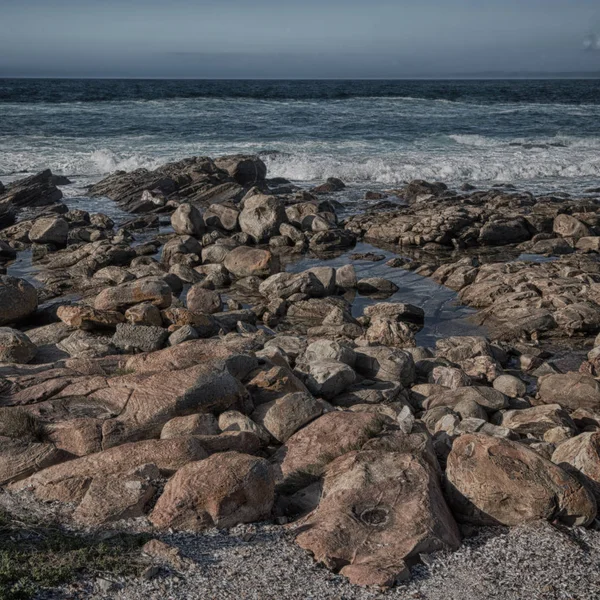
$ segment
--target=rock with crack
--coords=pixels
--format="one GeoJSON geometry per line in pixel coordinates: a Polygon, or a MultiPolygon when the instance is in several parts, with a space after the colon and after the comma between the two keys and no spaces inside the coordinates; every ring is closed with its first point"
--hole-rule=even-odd
{"type": "Polygon", "coordinates": [[[597,509],[594,496],[574,477],[561,468],[520,443],[480,434],[465,434],[456,439],[447,460],[446,478],[449,501],[457,518],[476,525],[496,525],[500,524],[512,526],[540,519],[552,520],[557,519],[572,525],[588,525],[595,519],[597,509]]]}
{"type": "Polygon", "coordinates": [[[349,578],[351,583],[367,586],[389,586],[410,576],[409,566],[419,559],[419,554],[458,548],[460,541],[459,531],[443,497],[438,475],[430,465],[418,456],[378,450],[362,450],[348,453],[331,462],[325,470],[321,500],[316,510],[301,521],[296,542],[303,548],[311,552],[317,561],[349,578]]]}

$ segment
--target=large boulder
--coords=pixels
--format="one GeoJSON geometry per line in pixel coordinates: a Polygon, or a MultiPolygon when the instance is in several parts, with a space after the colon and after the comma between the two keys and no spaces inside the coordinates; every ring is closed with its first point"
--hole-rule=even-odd
{"type": "Polygon", "coordinates": [[[124,474],[139,466],[152,463],[156,465],[163,476],[170,475],[188,463],[206,458],[207,452],[199,439],[194,437],[182,437],[168,440],[149,440],[136,443],[126,444],[49,467],[13,485],[15,489],[28,489],[35,493],[37,497],[44,500],[80,503],[94,479],[102,480],[111,475],[124,474]]]}
{"type": "Polygon", "coordinates": [[[572,238],[577,239],[590,236],[590,229],[583,223],[571,215],[564,214],[560,214],[555,217],[553,225],[553,232],[565,238],[572,238]]]}
{"type": "Polygon", "coordinates": [[[267,242],[273,236],[278,236],[280,225],[287,220],[284,204],[278,198],[271,196],[266,196],[261,194],[257,194],[248,198],[244,202],[244,207],[239,216],[239,224],[242,232],[247,233],[257,243],[262,243],[267,242]]]}
{"type": "Polygon", "coordinates": [[[54,244],[60,246],[66,245],[69,232],[69,223],[63,218],[48,217],[35,220],[29,232],[29,238],[31,242],[45,244],[54,244]]]}
{"type": "Polygon", "coordinates": [[[234,452],[218,453],[204,460],[186,465],[169,480],[150,517],[151,522],[157,527],[181,530],[201,531],[212,527],[227,528],[243,523],[263,520],[269,516],[274,500],[274,480],[269,463],[264,459],[234,452]]]}
{"type": "Polygon", "coordinates": [[[205,288],[200,284],[194,284],[188,291],[186,297],[187,308],[193,313],[206,314],[212,314],[221,312],[223,308],[223,304],[219,293],[205,288]]]}
{"type": "Polygon", "coordinates": [[[217,167],[227,172],[235,181],[241,185],[252,185],[264,181],[267,172],[267,168],[265,164],[258,156],[252,155],[230,155],[216,158],[214,162],[217,167]]]}
{"type": "Polygon", "coordinates": [[[516,442],[480,434],[465,434],[456,439],[448,456],[446,473],[448,497],[456,517],[477,525],[515,525],[540,519],[554,520],[559,519],[568,524],[586,525],[592,522],[596,515],[596,503],[592,494],[574,477],[526,446],[516,442]]]}
{"type": "Polygon", "coordinates": [[[30,362],[35,356],[37,352],[37,347],[30,340],[27,335],[17,330],[7,327],[0,327],[0,363],[20,363],[22,364],[30,362]]]}
{"type": "Polygon", "coordinates": [[[200,212],[197,208],[190,204],[184,203],[179,206],[174,212],[171,217],[171,224],[175,232],[180,235],[186,235],[199,237],[204,233],[205,229],[204,221],[200,212]]]}
{"type": "Polygon", "coordinates": [[[38,298],[36,289],[30,284],[24,280],[5,275],[0,275],[0,326],[6,325],[21,320],[36,311],[38,304],[38,298]]]}
{"type": "Polygon", "coordinates": [[[597,502],[600,502],[600,431],[583,433],[563,442],[557,447],[552,456],[552,462],[559,465],[567,470],[574,470],[575,473],[583,476],[585,482],[595,494],[597,502]]]}
{"type": "Polygon", "coordinates": [[[576,373],[569,373],[565,374],[550,374],[539,379],[538,395],[540,400],[545,404],[558,404],[567,409],[571,410],[575,410],[579,408],[594,410],[600,409],[600,384],[597,380],[590,376],[576,373]]]}
{"type": "Polygon", "coordinates": [[[300,534],[295,538],[298,545],[312,553],[317,561],[349,578],[352,583],[362,585],[392,586],[397,580],[409,578],[409,565],[421,555],[446,549],[458,549],[461,536],[443,497],[437,472],[419,456],[376,450],[349,452],[336,459],[326,468],[321,499],[317,509],[301,522],[300,534]]]}
{"type": "Polygon", "coordinates": [[[127,352],[152,352],[161,349],[165,344],[169,336],[169,332],[165,329],[161,327],[150,326],[125,323],[120,323],[116,325],[116,330],[111,342],[115,347],[127,352]]]}
{"type": "Polygon", "coordinates": [[[24,479],[41,470],[69,459],[70,455],[66,452],[58,448],[54,444],[42,443],[19,439],[10,439],[6,437],[0,437],[0,485],[4,485],[24,479]]]}
{"type": "Polygon", "coordinates": [[[94,302],[94,308],[101,310],[106,310],[123,311],[130,307],[143,302],[148,302],[160,308],[166,308],[170,306],[172,301],[172,295],[171,288],[163,279],[146,278],[115,286],[104,290],[97,296],[94,302]]]}
{"type": "Polygon", "coordinates": [[[355,366],[356,370],[362,375],[369,378],[385,381],[397,381],[406,386],[414,383],[416,376],[414,360],[408,352],[398,349],[381,346],[374,346],[372,347],[360,347],[355,349],[356,357],[355,366]]]}
{"type": "Polygon", "coordinates": [[[322,474],[327,464],[337,457],[355,449],[359,448],[383,429],[384,423],[379,415],[367,412],[346,412],[336,411],[325,414],[298,431],[287,440],[286,444],[277,451],[274,458],[280,469],[279,477],[285,480],[298,474],[307,473],[314,475],[322,474]]]}
{"type": "Polygon", "coordinates": [[[271,251],[243,246],[239,246],[228,253],[223,262],[226,269],[236,277],[241,278],[252,276],[267,277],[272,274],[275,269],[275,261],[271,251]]]}

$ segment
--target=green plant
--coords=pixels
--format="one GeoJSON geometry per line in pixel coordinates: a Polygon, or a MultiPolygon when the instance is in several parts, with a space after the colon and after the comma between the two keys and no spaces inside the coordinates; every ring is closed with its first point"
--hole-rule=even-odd
{"type": "Polygon", "coordinates": [[[27,600],[33,597],[43,588],[50,588],[73,581],[77,576],[102,574],[123,575],[138,574],[146,565],[138,549],[148,540],[148,536],[119,534],[104,540],[94,535],[85,535],[66,531],[58,525],[45,525],[35,522],[18,521],[0,511],[0,600],[27,600]]]}

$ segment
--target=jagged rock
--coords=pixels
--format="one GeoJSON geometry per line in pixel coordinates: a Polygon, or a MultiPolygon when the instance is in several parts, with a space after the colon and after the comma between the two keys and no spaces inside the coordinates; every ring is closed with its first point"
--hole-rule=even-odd
{"type": "Polygon", "coordinates": [[[301,522],[300,532],[296,539],[299,546],[312,553],[317,561],[349,578],[351,583],[368,586],[391,586],[397,581],[410,577],[409,564],[421,554],[446,549],[457,549],[460,543],[460,534],[452,516],[444,501],[437,474],[433,468],[417,456],[377,450],[349,452],[329,464],[325,472],[322,497],[316,510],[301,522]]]}
{"type": "Polygon", "coordinates": [[[180,469],[168,482],[150,517],[151,522],[157,527],[181,530],[202,531],[212,527],[227,528],[243,523],[263,520],[269,516],[274,500],[274,479],[268,462],[264,459],[233,452],[219,453],[201,461],[189,464],[180,469]]]}
{"type": "Polygon", "coordinates": [[[587,525],[596,517],[596,504],[593,496],[572,476],[524,445],[511,441],[479,434],[465,434],[455,440],[447,460],[448,499],[456,517],[477,525],[515,525],[540,519],[558,519],[571,525],[587,525]]]}
{"type": "Polygon", "coordinates": [[[219,168],[227,172],[235,181],[241,185],[253,185],[258,183],[264,181],[267,171],[266,165],[258,156],[252,155],[232,155],[220,157],[215,160],[215,165],[219,168]]]}
{"type": "Polygon", "coordinates": [[[52,180],[52,174],[50,170],[46,170],[34,175],[17,181],[8,185],[4,191],[0,193],[0,205],[13,205],[19,208],[26,207],[36,207],[49,205],[59,201],[63,196],[62,192],[56,187],[52,180]]]}
{"type": "Polygon", "coordinates": [[[5,275],[0,275],[0,326],[6,325],[21,320],[36,311],[38,304],[38,298],[36,289],[29,283],[24,280],[5,275]]]}

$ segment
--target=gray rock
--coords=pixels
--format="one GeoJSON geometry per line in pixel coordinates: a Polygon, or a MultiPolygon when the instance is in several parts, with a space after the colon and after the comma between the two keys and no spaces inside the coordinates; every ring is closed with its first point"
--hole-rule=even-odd
{"type": "Polygon", "coordinates": [[[202,284],[195,284],[187,291],[186,300],[187,307],[192,313],[211,314],[221,312],[223,308],[223,303],[220,294],[214,291],[202,288],[202,284]]]}
{"type": "Polygon", "coordinates": [[[358,291],[363,294],[392,294],[399,290],[397,285],[386,279],[378,277],[374,277],[372,278],[366,278],[358,281],[357,286],[358,291]]]}
{"type": "Polygon", "coordinates": [[[190,340],[199,339],[198,332],[190,325],[184,325],[175,331],[169,336],[168,341],[169,345],[173,346],[190,340]]]}
{"type": "Polygon", "coordinates": [[[24,280],[5,275],[0,275],[0,326],[9,324],[20,320],[34,312],[37,308],[38,302],[37,290],[30,284],[24,280]]]}
{"type": "Polygon", "coordinates": [[[69,232],[69,224],[65,219],[61,218],[40,218],[35,221],[29,231],[29,238],[31,242],[46,244],[47,243],[63,246],[66,245],[69,232]]]}
{"type": "Polygon", "coordinates": [[[305,379],[305,385],[314,395],[323,397],[327,399],[333,398],[347,389],[356,379],[356,374],[351,367],[343,363],[331,360],[324,360],[317,363],[308,364],[308,372],[305,379]]]}
{"type": "Polygon", "coordinates": [[[199,237],[204,233],[205,229],[204,221],[200,212],[197,208],[190,204],[184,203],[179,206],[171,216],[171,224],[174,230],[178,234],[199,237]]]}
{"type": "Polygon", "coordinates": [[[128,324],[118,324],[114,335],[112,339],[112,344],[116,347],[128,352],[150,352],[158,350],[164,346],[169,336],[168,330],[159,327],[128,324]]]}

